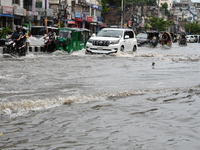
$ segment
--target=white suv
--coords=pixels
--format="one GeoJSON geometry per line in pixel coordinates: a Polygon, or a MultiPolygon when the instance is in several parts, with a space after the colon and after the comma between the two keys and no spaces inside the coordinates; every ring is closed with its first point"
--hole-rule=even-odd
{"type": "Polygon", "coordinates": [[[107,54],[116,53],[120,51],[124,52],[125,51],[136,51],[138,47],[137,42],[137,40],[134,31],[131,29],[110,28],[109,28],[104,28],[100,30],[96,36],[94,36],[90,37],[90,38],[86,44],[86,53],[103,54],[107,54]]]}
{"type": "Polygon", "coordinates": [[[192,43],[196,42],[194,41],[196,40],[194,35],[187,35],[187,42],[192,43]]]}

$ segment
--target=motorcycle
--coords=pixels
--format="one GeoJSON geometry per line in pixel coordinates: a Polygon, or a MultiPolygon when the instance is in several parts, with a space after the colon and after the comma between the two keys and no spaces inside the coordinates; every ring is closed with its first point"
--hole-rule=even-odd
{"type": "Polygon", "coordinates": [[[20,39],[19,41],[8,39],[6,39],[5,42],[5,46],[3,48],[3,54],[8,54],[12,56],[13,56],[17,57],[16,56],[20,57],[22,56],[26,56],[27,47],[26,46],[25,41],[24,43],[23,39],[20,39]]]}
{"type": "Polygon", "coordinates": [[[54,52],[55,47],[54,40],[53,39],[49,39],[48,37],[46,38],[44,38],[44,52],[50,52],[48,53],[54,52]]]}

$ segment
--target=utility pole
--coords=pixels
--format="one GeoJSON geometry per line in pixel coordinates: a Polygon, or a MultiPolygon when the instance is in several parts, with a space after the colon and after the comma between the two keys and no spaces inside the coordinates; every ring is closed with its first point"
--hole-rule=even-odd
{"type": "Polygon", "coordinates": [[[124,8],[123,4],[123,0],[121,2],[121,27],[122,29],[123,21],[123,6],[124,8]]]}
{"type": "Polygon", "coordinates": [[[68,0],[65,0],[64,9],[64,26],[66,27],[67,13],[66,15],[67,11],[66,10],[68,6],[67,1],[68,0]]]}
{"type": "Polygon", "coordinates": [[[61,26],[61,18],[60,20],[61,16],[61,0],[59,0],[58,11],[58,28],[62,27],[61,26]]]}
{"type": "Polygon", "coordinates": [[[45,0],[45,13],[44,26],[47,27],[47,0],[45,0]]]}

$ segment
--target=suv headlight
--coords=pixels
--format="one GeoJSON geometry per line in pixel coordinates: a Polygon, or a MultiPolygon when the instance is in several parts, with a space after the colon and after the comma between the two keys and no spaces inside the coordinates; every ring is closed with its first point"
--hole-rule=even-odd
{"type": "Polygon", "coordinates": [[[94,40],[90,39],[89,38],[88,43],[92,43],[92,41],[94,40]]]}
{"type": "Polygon", "coordinates": [[[119,42],[119,40],[113,40],[115,41],[110,41],[110,44],[118,44],[119,42]]]}

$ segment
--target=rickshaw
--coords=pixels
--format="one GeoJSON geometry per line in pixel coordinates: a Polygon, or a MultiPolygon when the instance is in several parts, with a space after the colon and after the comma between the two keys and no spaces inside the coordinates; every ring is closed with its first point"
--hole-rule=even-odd
{"type": "Polygon", "coordinates": [[[63,50],[68,52],[69,53],[75,51],[81,50],[86,47],[86,42],[87,42],[90,36],[90,30],[81,28],[59,28],[58,31],[58,35],[55,42],[56,44],[56,50],[63,50]]]}
{"type": "Polygon", "coordinates": [[[147,36],[147,44],[151,47],[156,47],[158,45],[159,41],[159,32],[154,30],[150,30],[145,33],[149,34],[147,36]]]}
{"type": "Polygon", "coordinates": [[[179,46],[187,46],[187,41],[186,34],[182,32],[181,34],[180,32],[180,36],[178,42],[179,40],[179,46]]]}
{"type": "Polygon", "coordinates": [[[160,42],[161,40],[161,45],[166,48],[170,48],[172,44],[172,37],[170,33],[168,32],[164,32],[162,35],[161,39],[160,42]]]}

